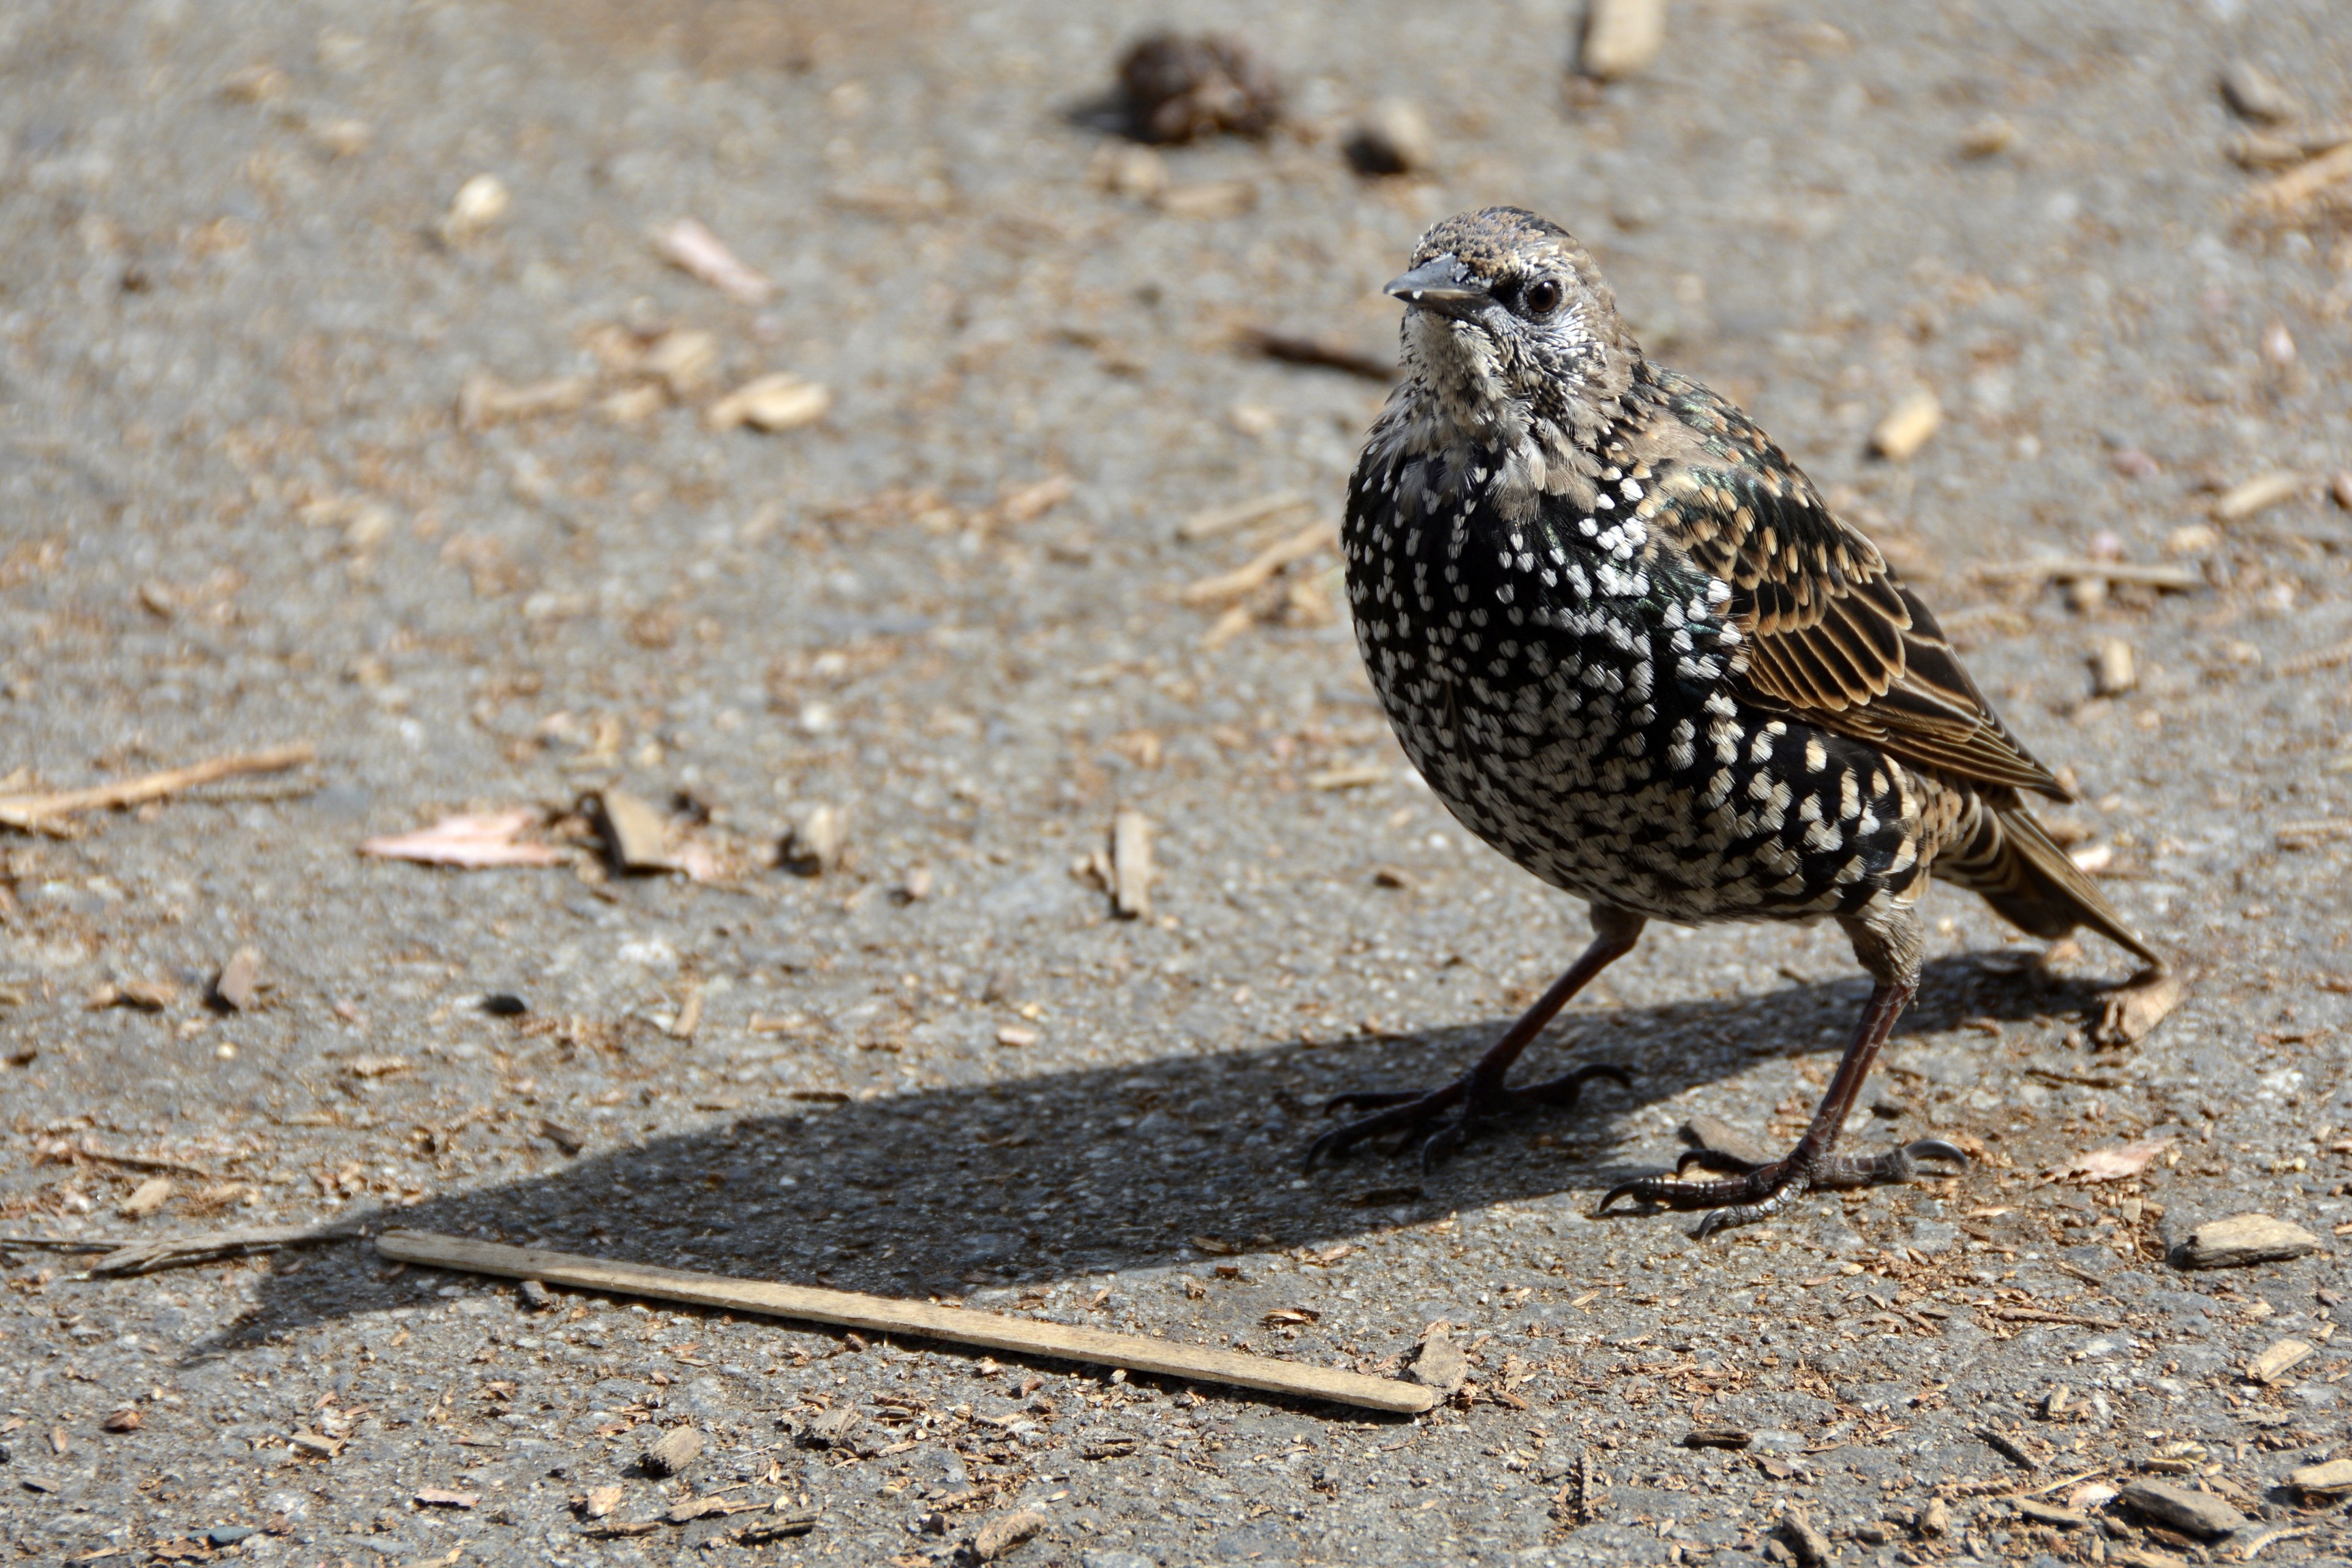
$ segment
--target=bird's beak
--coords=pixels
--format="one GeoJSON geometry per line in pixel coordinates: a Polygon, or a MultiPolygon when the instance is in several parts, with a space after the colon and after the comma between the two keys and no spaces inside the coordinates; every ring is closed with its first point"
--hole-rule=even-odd
{"type": "Polygon", "coordinates": [[[1412,306],[1457,317],[1470,316],[1488,302],[1492,295],[1485,283],[1467,273],[1454,256],[1448,252],[1389,281],[1383,291],[1412,306]]]}

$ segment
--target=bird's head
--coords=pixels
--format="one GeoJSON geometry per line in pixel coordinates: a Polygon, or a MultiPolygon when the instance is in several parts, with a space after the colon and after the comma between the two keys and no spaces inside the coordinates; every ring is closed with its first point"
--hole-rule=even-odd
{"type": "Polygon", "coordinates": [[[1406,304],[1402,336],[1409,390],[1434,400],[1438,416],[1473,441],[1517,443],[1533,435],[1549,447],[1561,436],[1584,443],[1610,422],[1642,353],[1619,315],[1612,294],[1587,251],[1560,226],[1520,208],[1494,207],[1443,220],[1421,237],[1407,271],[1386,285],[1386,292],[1406,304]]]}

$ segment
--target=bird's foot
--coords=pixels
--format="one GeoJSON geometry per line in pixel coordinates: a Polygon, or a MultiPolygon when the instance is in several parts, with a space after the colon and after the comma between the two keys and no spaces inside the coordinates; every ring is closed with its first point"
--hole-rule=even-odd
{"type": "Polygon", "coordinates": [[[1325,1158],[1336,1158],[1364,1140],[1392,1132],[1412,1132],[1437,1124],[1421,1148],[1421,1162],[1424,1172],[1463,1145],[1471,1131],[1486,1123],[1539,1108],[1569,1108],[1576,1104],[1587,1081],[1601,1077],[1629,1088],[1632,1080],[1622,1068],[1607,1064],[1591,1064],[1552,1079],[1513,1088],[1486,1079],[1475,1068],[1438,1089],[1423,1092],[1345,1093],[1326,1101],[1326,1114],[1346,1108],[1379,1108],[1376,1112],[1328,1131],[1311,1145],[1303,1165],[1308,1171],[1325,1158]]]}
{"type": "Polygon", "coordinates": [[[1723,1228],[1763,1220],[1808,1190],[1906,1182],[1916,1173],[1918,1160],[1934,1159],[1966,1164],[1969,1157],[1954,1144],[1926,1138],[1874,1156],[1816,1154],[1801,1142],[1788,1156],[1756,1166],[1718,1151],[1696,1150],[1684,1154],[1672,1176],[1662,1173],[1620,1184],[1606,1194],[1595,1214],[1604,1213],[1622,1196],[1685,1210],[1706,1210],[1694,1235],[1701,1239],[1723,1228]],[[1695,1163],[1740,1171],[1739,1174],[1718,1180],[1682,1181],[1682,1173],[1695,1163]]]}

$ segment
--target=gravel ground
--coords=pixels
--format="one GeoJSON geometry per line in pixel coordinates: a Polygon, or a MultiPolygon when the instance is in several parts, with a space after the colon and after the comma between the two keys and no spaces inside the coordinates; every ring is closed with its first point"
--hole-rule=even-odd
{"type": "Polygon", "coordinates": [[[233,751],[308,741],[316,763],[4,842],[5,1235],[138,1238],[247,1225],[394,1224],[990,1308],[1387,1371],[1438,1321],[1472,1358],[1465,1393],[1415,1422],[978,1355],[395,1268],[350,1241],[121,1279],[88,1277],[89,1255],[11,1245],[0,1303],[0,1538],[43,1561],[230,1554],[291,1564],[946,1559],[1013,1509],[1045,1516],[1019,1563],[1763,1562],[1801,1513],[1849,1561],[2179,1559],[2203,1550],[2101,1497],[2147,1472],[2231,1502],[2269,1562],[2343,1557],[2352,1531],[2283,1485],[2290,1468],[2347,1452],[2332,1229],[2352,1217],[2347,699],[2352,529],[2318,487],[2214,528],[2214,496],[2254,477],[2352,467],[2352,234],[2324,214],[2245,222],[2221,66],[2261,62],[2315,121],[2352,120],[2352,56],[2332,0],[1677,3],[1658,67],[1604,90],[1570,81],[1564,6],[1211,5],[1289,77],[1296,131],[1133,158],[1087,121],[1144,7],[752,5],[18,0],[0,10],[0,608],[8,791],[78,787],[233,751]],[[1377,1152],[1299,1178],[1321,1096],[1450,1076],[1581,942],[1581,912],[1469,842],[1404,769],[1357,668],[1325,552],[1229,603],[1181,592],[1332,514],[1378,384],[1240,353],[1250,326],[1385,353],[1394,311],[1376,292],[1433,217],[1496,199],[1556,215],[1592,243],[1651,348],[1742,401],[1929,592],[2011,721],[2085,798],[2056,816],[2126,912],[2196,975],[2189,1001],[2135,1049],[2084,1044],[2113,952],[2041,959],[1965,895],[1931,894],[1932,964],[1853,1138],[1952,1137],[1982,1153],[1963,1177],[1801,1202],[1778,1222],[1694,1246],[1684,1217],[1591,1214],[1608,1184],[1671,1161],[1693,1114],[1786,1140],[1815,1097],[1866,987],[1833,930],[1659,931],[1573,1007],[1538,1057],[1623,1064],[1633,1087],[1473,1147],[1433,1175],[1377,1152]],[[362,838],[502,806],[531,807],[562,866],[460,871],[359,858],[362,838]],[[605,872],[574,803],[616,786],[668,809],[698,879],[605,872]],[[2307,1226],[2315,1257],[2197,1275],[2165,1261],[2194,1224],[2252,1209],[2307,1226]],[[1387,96],[1420,101],[1438,150],[1422,178],[1364,181],[1339,156],[1345,121],[1387,96]],[[1999,566],[2097,550],[2189,569],[2189,590],[2083,595],[1999,566]],[[752,304],[662,264],[646,231],[690,214],[776,284],[752,304]],[[772,371],[824,384],[831,412],[798,430],[714,429],[713,397],[772,371]],[[1120,920],[1089,867],[1122,805],[1155,825],[1150,914],[1120,920]],[[597,1538],[707,1494],[820,1508],[814,1532],[755,1545],[744,1513],[597,1538]],[[1924,384],[1948,417],[1907,463],[1864,455],[1873,424],[1924,384]],[[1304,507],[1185,543],[1186,516],[1286,489],[1304,507]],[[2053,1181],[2078,1153],[2166,1140],[2137,1178],[2053,1181]],[[679,1477],[637,1465],[656,1430],[692,1421],[709,1446],[679,1477]],[[245,946],[262,960],[256,1006],[207,1006],[213,974],[245,946]],[[2095,698],[2089,653],[2110,637],[2137,649],[2137,689],[2095,698]],[[460,186],[488,173],[511,195],[494,219],[447,222],[460,186]],[[824,807],[847,826],[838,866],[791,866],[824,807]],[[2268,1384],[2241,1369],[2283,1338],[2316,1350],[2268,1384]],[[2094,1516],[2081,1528],[2024,1517],[2018,1489],[2094,1516]],[[1683,1447],[1693,1428],[1739,1428],[1745,1449],[1683,1447]]]}

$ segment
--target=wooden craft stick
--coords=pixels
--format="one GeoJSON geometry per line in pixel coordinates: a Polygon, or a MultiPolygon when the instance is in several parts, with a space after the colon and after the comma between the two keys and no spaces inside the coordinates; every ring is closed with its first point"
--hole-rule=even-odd
{"type": "Polygon", "coordinates": [[[1427,1411],[1438,1402],[1435,1390],[1397,1380],[1307,1366],[1266,1357],[1156,1339],[845,1291],[731,1279],[426,1233],[394,1229],[375,1238],[378,1252],[396,1261],[825,1323],[872,1332],[917,1336],[1021,1354],[1119,1367],[1175,1378],[1215,1383],[1408,1415],[1427,1411]]]}
{"type": "Polygon", "coordinates": [[[0,825],[33,829],[45,821],[85,812],[135,805],[230,776],[286,771],[314,760],[315,749],[306,742],[257,752],[217,757],[185,767],[167,770],[91,788],[26,795],[0,796],[0,825]]]}

